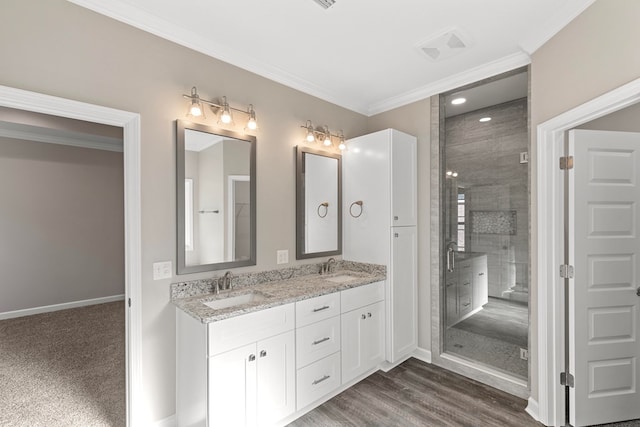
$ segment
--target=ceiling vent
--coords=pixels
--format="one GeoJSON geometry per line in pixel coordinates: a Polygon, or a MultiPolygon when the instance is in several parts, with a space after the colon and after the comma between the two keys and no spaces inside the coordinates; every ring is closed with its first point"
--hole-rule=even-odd
{"type": "Polygon", "coordinates": [[[457,55],[466,49],[469,45],[468,38],[464,36],[460,30],[456,28],[450,28],[418,44],[417,48],[430,59],[434,61],[439,61],[457,55]]]}
{"type": "Polygon", "coordinates": [[[334,4],[335,4],[335,0],[314,0],[314,1],[325,9],[327,9],[330,7],[334,4]]]}

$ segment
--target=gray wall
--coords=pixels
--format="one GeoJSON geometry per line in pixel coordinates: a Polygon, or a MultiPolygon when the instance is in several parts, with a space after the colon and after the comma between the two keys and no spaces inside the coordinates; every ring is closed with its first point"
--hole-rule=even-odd
{"type": "MultiPolygon", "coordinates": [[[[367,133],[367,117],[315,98],[90,11],[63,0],[3,0],[0,16],[0,84],[27,90],[139,113],[141,117],[142,265],[142,375],[146,414],[152,422],[175,414],[175,310],[169,301],[169,284],[174,281],[209,277],[218,273],[201,273],[156,281],[152,279],[152,262],[171,260],[175,266],[176,248],[175,119],[185,117],[188,104],[181,96],[196,85],[202,98],[209,99],[227,96],[231,105],[246,108],[250,102],[255,106],[259,123],[257,134],[257,265],[239,271],[255,271],[276,268],[276,250],[289,249],[290,265],[303,263],[295,260],[295,146],[303,140],[304,133],[300,126],[308,119],[334,129],[342,129],[347,138],[367,133]]],[[[237,127],[228,129],[242,132],[244,124],[236,117],[237,127]]],[[[200,122],[215,125],[215,117],[200,122]]]]}
{"type": "Polygon", "coordinates": [[[124,241],[123,158],[121,153],[5,138],[0,138],[0,259],[0,282],[0,313],[24,309],[124,294],[124,241]]]}
{"type": "MultiPolygon", "coordinates": [[[[519,163],[519,153],[528,151],[527,102],[525,98],[445,119],[446,145],[445,153],[447,168],[458,172],[457,185],[464,188],[466,217],[466,251],[487,253],[489,296],[501,298],[510,298],[504,292],[515,287],[517,281],[519,289],[528,288],[527,276],[529,259],[528,222],[528,165],[519,163]],[[484,211],[516,211],[516,235],[474,233],[470,225],[473,212],[484,211]],[[491,121],[482,124],[478,119],[485,116],[492,117],[491,121]]],[[[527,294],[519,296],[526,298],[527,294]]]]}

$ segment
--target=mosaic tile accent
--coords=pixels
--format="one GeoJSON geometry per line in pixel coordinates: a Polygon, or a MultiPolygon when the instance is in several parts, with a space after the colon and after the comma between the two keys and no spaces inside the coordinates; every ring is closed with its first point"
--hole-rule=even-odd
{"type": "Polygon", "coordinates": [[[499,211],[471,211],[471,229],[472,233],[485,234],[514,235],[516,234],[517,226],[517,210],[501,210],[499,211]]]}

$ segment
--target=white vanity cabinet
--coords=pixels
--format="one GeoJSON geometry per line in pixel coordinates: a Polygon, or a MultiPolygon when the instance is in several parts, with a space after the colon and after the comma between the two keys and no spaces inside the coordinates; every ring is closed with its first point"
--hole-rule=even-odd
{"type": "Polygon", "coordinates": [[[177,374],[177,426],[247,426],[272,425],[295,412],[295,316],[294,303],[276,307],[207,324],[202,324],[181,311],[177,311],[177,335],[178,339],[177,374]]]}
{"type": "Polygon", "coordinates": [[[342,383],[346,384],[361,375],[377,367],[384,359],[384,282],[378,282],[360,287],[342,291],[342,313],[341,317],[342,337],[342,383]]]}
{"type": "Polygon", "coordinates": [[[476,254],[473,253],[465,255],[467,257],[459,261],[455,264],[454,272],[446,272],[446,294],[447,326],[450,327],[476,313],[481,310],[484,305],[488,303],[487,258],[486,254],[476,254]]]}
{"type": "Polygon", "coordinates": [[[417,347],[417,163],[416,159],[417,141],[415,137],[393,129],[388,129],[348,140],[349,150],[343,153],[343,199],[344,203],[343,240],[343,259],[385,265],[388,272],[385,297],[386,335],[386,360],[395,364],[409,357],[417,347]]]}

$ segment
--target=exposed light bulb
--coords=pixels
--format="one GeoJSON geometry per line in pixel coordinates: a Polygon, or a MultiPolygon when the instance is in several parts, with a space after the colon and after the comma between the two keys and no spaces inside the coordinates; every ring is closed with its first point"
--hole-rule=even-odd
{"type": "Polygon", "coordinates": [[[255,112],[252,105],[249,106],[249,110],[248,112],[250,117],[247,123],[247,128],[251,130],[256,130],[257,128],[257,122],[255,112]]]}
{"type": "Polygon", "coordinates": [[[345,140],[341,140],[339,144],[338,148],[342,151],[346,149],[346,145],[344,141],[345,140]]]}
{"type": "Polygon", "coordinates": [[[223,110],[220,117],[220,121],[225,124],[228,124],[232,122],[232,117],[230,112],[229,105],[227,101],[226,96],[224,96],[223,99],[223,110]]]}
{"type": "Polygon", "coordinates": [[[446,174],[448,176],[452,176],[453,172],[451,171],[447,171],[446,174]]]}
{"type": "Polygon", "coordinates": [[[325,126],[324,129],[324,139],[323,144],[328,147],[332,145],[331,136],[328,126],[325,126]]]}
{"type": "Polygon", "coordinates": [[[315,137],[312,130],[308,130],[306,137],[306,141],[310,143],[314,142],[315,141],[315,137]]]}
{"type": "Polygon", "coordinates": [[[458,173],[457,172],[453,172],[452,175],[453,177],[457,177],[458,175],[458,173]]]}
{"type": "Polygon", "coordinates": [[[198,117],[202,115],[202,110],[200,106],[198,101],[194,99],[191,104],[189,112],[191,116],[198,117]]]}

